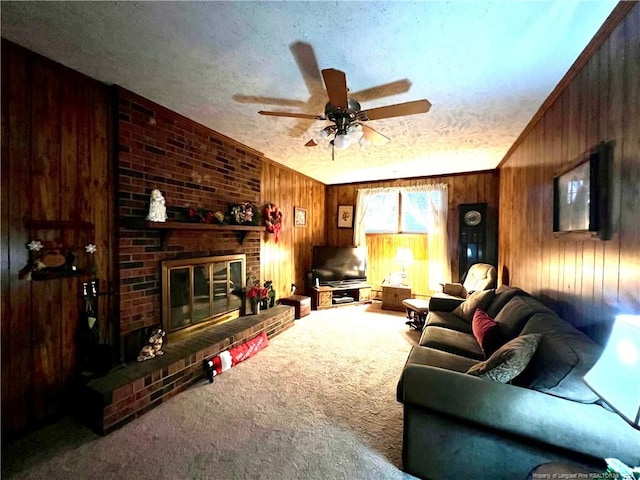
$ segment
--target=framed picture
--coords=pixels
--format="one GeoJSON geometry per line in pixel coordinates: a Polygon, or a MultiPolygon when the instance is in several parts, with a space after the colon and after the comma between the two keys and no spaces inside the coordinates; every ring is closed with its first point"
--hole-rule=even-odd
{"type": "Polygon", "coordinates": [[[307,223],[307,213],[306,209],[299,207],[294,207],[294,224],[295,226],[306,227],[307,223]]]}
{"type": "Polygon", "coordinates": [[[591,238],[608,239],[608,195],[607,148],[606,144],[601,144],[585,158],[581,159],[560,170],[554,177],[554,196],[553,229],[555,236],[564,236],[571,235],[578,240],[582,238],[591,238]]]}
{"type": "Polygon", "coordinates": [[[338,228],[353,228],[353,205],[340,205],[338,208],[338,228]]]}

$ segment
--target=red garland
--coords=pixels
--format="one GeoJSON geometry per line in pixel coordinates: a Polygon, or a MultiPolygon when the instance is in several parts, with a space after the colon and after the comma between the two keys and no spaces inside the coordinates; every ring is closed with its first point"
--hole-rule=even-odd
{"type": "Polygon", "coordinates": [[[267,203],[265,207],[265,224],[269,232],[274,233],[275,242],[277,243],[279,239],[279,233],[282,227],[283,215],[278,206],[272,203],[267,203]]]}

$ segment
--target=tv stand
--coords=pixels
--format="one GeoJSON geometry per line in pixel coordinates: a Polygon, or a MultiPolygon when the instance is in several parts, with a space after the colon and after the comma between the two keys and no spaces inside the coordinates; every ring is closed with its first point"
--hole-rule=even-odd
{"type": "Polygon", "coordinates": [[[310,294],[312,301],[312,309],[319,310],[336,307],[350,305],[367,303],[371,303],[371,286],[363,282],[333,282],[329,285],[321,285],[317,287],[311,287],[310,294]]]}

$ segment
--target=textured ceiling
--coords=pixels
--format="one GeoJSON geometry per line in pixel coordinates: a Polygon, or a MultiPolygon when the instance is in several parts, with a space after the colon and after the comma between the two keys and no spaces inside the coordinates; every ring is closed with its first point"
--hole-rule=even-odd
{"type": "Polygon", "coordinates": [[[107,84],[118,84],[257,150],[274,160],[327,184],[474,171],[495,168],[550,92],[564,75],[615,6],[616,1],[505,1],[347,2],[1,2],[2,36],[107,84]],[[259,109],[322,114],[327,99],[319,69],[334,68],[345,71],[350,92],[364,109],[426,98],[434,105],[427,114],[371,121],[366,124],[392,140],[384,146],[360,149],[357,145],[336,154],[332,162],[330,149],[304,146],[327,122],[257,115],[259,109]]]}

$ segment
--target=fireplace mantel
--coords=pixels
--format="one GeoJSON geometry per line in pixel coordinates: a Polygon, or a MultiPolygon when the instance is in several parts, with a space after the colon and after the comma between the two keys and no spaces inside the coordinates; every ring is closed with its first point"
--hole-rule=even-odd
{"type": "Polygon", "coordinates": [[[174,231],[187,230],[212,231],[236,231],[239,243],[243,244],[246,237],[251,231],[262,232],[266,232],[266,226],[242,225],[225,225],[197,223],[179,222],[155,222],[130,218],[123,220],[123,225],[130,228],[143,229],[153,229],[160,230],[162,235],[162,248],[165,250],[174,231]]]}

